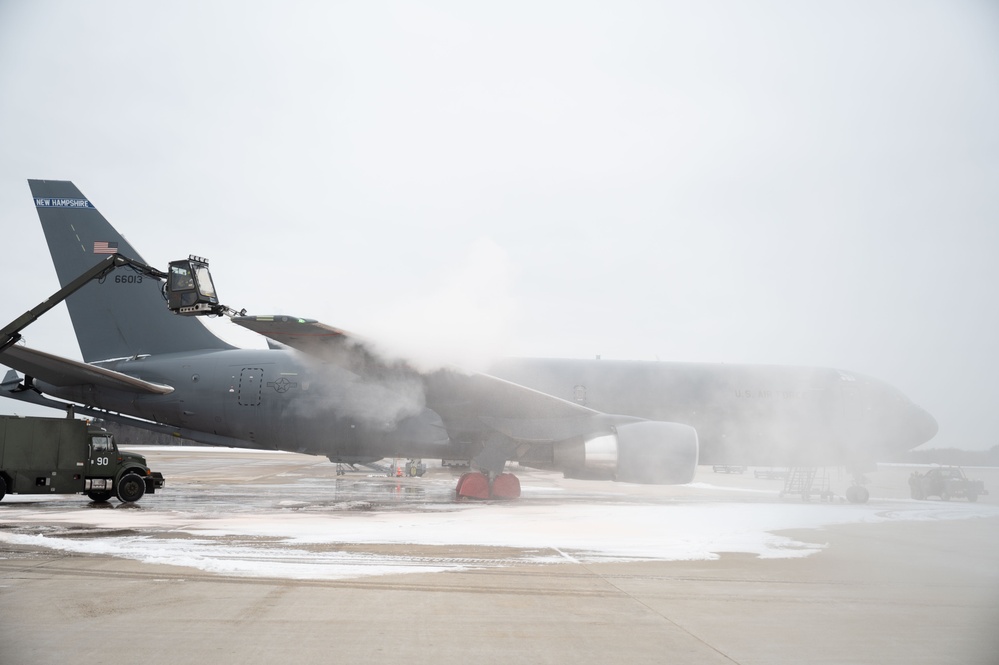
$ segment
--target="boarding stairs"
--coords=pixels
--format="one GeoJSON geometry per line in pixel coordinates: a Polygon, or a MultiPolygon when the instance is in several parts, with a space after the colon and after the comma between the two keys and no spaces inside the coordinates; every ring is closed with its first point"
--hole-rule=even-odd
{"type": "Polygon", "coordinates": [[[835,497],[830,487],[829,467],[799,466],[789,468],[780,497],[800,495],[803,501],[809,501],[814,497],[824,501],[830,501],[835,497]]]}

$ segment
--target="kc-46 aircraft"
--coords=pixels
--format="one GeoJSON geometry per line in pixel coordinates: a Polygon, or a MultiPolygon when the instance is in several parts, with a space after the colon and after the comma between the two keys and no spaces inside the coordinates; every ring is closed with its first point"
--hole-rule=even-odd
{"type": "MultiPolygon", "coordinates": [[[[518,478],[504,471],[508,462],[563,471],[568,476],[660,484],[690,483],[697,464],[863,466],[889,453],[913,448],[936,435],[935,419],[888,384],[851,372],[824,368],[594,360],[514,359],[502,361],[483,373],[450,368],[422,372],[403,360],[384,358],[365,340],[314,320],[287,316],[249,316],[216,306],[165,307],[166,288],[149,273],[124,271],[81,286],[66,301],[85,363],[14,344],[0,352],[0,362],[24,375],[8,371],[0,395],[176,435],[210,445],[282,450],[326,456],[333,462],[358,463],[389,457],[430,458],[466,462],[471,470],[458,481],[457,496],[515,498],[521,492],[518,478]],[[239,349],[221,340],[194,317],[174,314],[226,311],[233,322],[269,338],[268,349],[239,349]]],[[[112,254],[143,259],[70,181],[28,180],[61,286],[65,287],[112,254]]],[[[167,286],[216,299],[204,262],[193,269],[172,267],[167,286]]]]}

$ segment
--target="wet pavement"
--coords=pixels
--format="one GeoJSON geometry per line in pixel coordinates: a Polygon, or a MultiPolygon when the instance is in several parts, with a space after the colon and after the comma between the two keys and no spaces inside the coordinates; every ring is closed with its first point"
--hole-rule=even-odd
{"type": "Polygon", "coordinates": [[[522,470],[523,498],[515,502],[454,502],[454,477],[440,469],[410,480],[357,471],[338,477],[336,466],[318,458],[287,454],[205,449],[142,450],[168,487],[133,504],[93,503],[80,496],[8,496],[0,504],[0,663],[58,664],[135,657],[152,664],[313,662],[418,663],[587,663],[632,662],[779,664],[819,663],[994,664],[999,645],[994,629],[999,619],[999,510],[995,470],[973,471],[994,493],[978,502],[913,501],[907,495],[908,469],[887,467],[870,476],[871,501],[866,505],[778,497],[782,482],[701,470],[689,486],[655,487],[562,479],[560,475],[522,470]]]}
{"type": "MultiPolygon", "coordinates": [[[[91,502],[84,496],[8,496],[0,506],[0,543],[182,566],[223,575],[309,579],[341,579],[396,573],[434,572],[526,564],[548,565],[575,562],[710,560],[727,553],[743,553],[762,558],[796,558],[819,553],[826,545],[788,537],[780,533],[792,529],[816,529],[836,524],[955,520],[999,516],[999,507],[991,496],[976,504],[966,502],[914,501],[905,497],[907,470],[887,468],[871,477],[872,501],[858,506],[841,500],[803,502],[800,497],[779,498],[783,481],[756,478],[753,474],[716,474],[705,466],[692,484],[684,486],[649,486],[565,479],[559,474],[519,468],[523,497],[515,501],[455,501],[456,476],[447,469],[432,468],[422,477],[392,477],[363,469],[347,471],[321,458],[285,453],[192,448],[153,448],[142,450],[152,468],[165,474],[168,486],[136,503],[91,502]]],[[[830,479],[845,488],[849,477],[830,479]]]]}

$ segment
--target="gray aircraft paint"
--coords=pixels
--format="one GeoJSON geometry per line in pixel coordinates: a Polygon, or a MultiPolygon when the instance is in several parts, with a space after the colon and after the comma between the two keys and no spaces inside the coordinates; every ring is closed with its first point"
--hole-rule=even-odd
{"type": "Polygon", "coordinates": [[[937,430],[935,419],[893,387],[877,379],[845,371],[826,368],[598,360],[544,359],[507,359],[488,368],[490,374],[607,412],[688,424],[698,429],[701,463],[775,465],[869,463],[894,452],[907,450],[933,437],[937,430]]]}
{"type": "MultiPolygon", "coordinates": [[[[687,424],[697,429],[702,461],[756,464],[864,463],[891,451],[915,447],[935,435],[936,422],[884,382],[832,369],[727,365],[519,359],[497,364],[491,375],[441,371],[424,376],[389,363],[360,369],[288,348],[260,350],[235,349],[215,337],[198,321],[168,313],[157,281],[129,279],[129,271],[119,271],[99,284],[90,284],[69,299],[69,309],[85,359],[109,370],[175,389],[166,395],[95,385],[72,366],[58,368],[59,376],[81,376],[75,385],[46,383],[44,375],[34,377],[35,389],[113,418],[125,413],[202,442],[313,453],[340,460],[377,456],[473,458],[492,470],[509,458],[540,465],[557,465],[559,445],[571,452],[585,440],[616,433],[620,442],[627,432],[644,446],[661,437],[689,440],[687,424]],[[639,419],[650,420],[649,427],[634,427],[639,419]]],[[[116,243],[119,253],[141,258],[71,182],[29,180],[59,279],[64,284],[101,259],[93,243],[116,243]]],[[[235,321],[282,341],[264,317],[244,317],[235,321]]],[[[12,396],[37,401],[37,392],[24,391],[12,396]]],[[[0,356],[4,363],[18,369],[18,357],[0,356]]],[[[354,349],[369,359],[366,348],[354,349]]]]}
{"type": "MultiPolygon", "coordinates": [[[[174,316],[162,305],[161,282],[121,269],[103,281],[91,283],[66,300],[84,360],[89,362],[147,354],[169,353],[183,351],[233,348],[209,332],[197,319],[174,316]]],[[[121,254],[142,261],[142,257],[106,220],[71,181],[28,180],[29,185],[60,283],[62,286],[108,256],[95,251],[95,243],[114,243],[121,254]]]]}

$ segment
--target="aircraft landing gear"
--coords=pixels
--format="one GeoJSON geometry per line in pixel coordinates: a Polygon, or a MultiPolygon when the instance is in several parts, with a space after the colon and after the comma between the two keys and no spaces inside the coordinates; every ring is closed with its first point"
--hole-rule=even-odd
{"type": "Polygon", "coordinates": [[[847,500],[852,503],[861,504],[865,503],[868,501],[870,494],[866,487],[856,484],[848,487],[845,493],[847,500]]]}
{"type": "Polygon", "coordinates": [[[869,482],[865,475],[858,469],[853,469],[851,472],[853,476],[853,480],[850,486],[846,488],[845,495],[848,501],[852,503],[859,504],[867,503],[870,497],[870,493],[865,485],[869,482]]]}
{"type": "Polygon", "coordinates": [[[515,475],[508,473],[503,473],[496,475],[479,472],[469,472],[462,475],[459,479],[455,491],[457,499],[469,498],[478,499],[515,499],[520,497],[521,493],[520,481],[515,475]]]}

